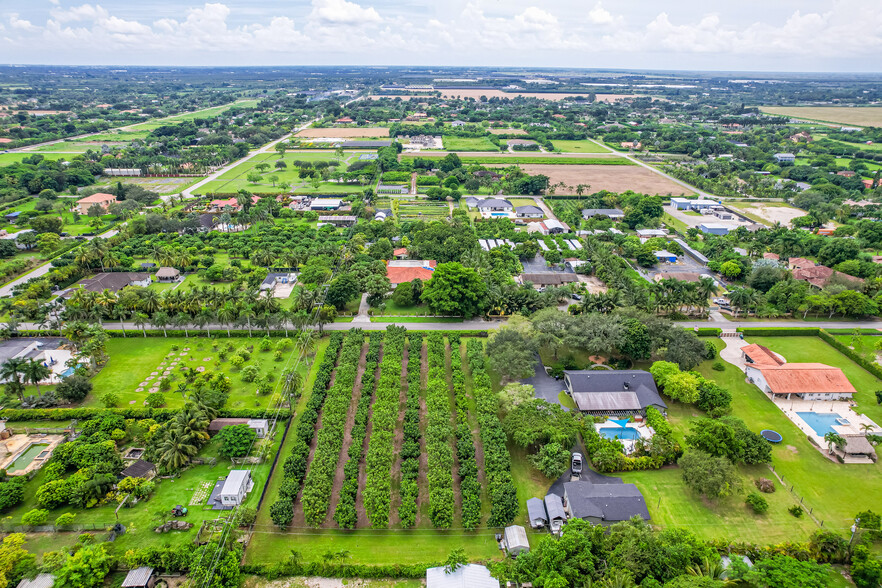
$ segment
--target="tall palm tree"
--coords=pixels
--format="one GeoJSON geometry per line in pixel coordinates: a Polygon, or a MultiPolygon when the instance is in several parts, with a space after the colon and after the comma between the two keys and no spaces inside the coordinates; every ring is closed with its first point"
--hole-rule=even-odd
{"type": "Polygon", "coordinates": [[[183,436],[172,430],[168,434],[159,447],[159,462],[160,466],[167,470],[178,470],[184,467],[190,460],[194,456],[198,453],[199,447],[183,436]]]}
{"type": "Polygon", "coordinates": [[[171,321],[170,316],[166,312],[161,310],[155,313],[150,321],[153,326],[157,327],[162,329],[165,337],[167,337],[167,327],[171,321]]]}
{"type": "Polygon", "coordinates": [[[6,383],[7,390],[16,394],[23,401],[23,395],[24,387],[21,381],[21,377],[24,372],[24,368],[25,360],[21,358],[12,358],[0,365],[0,376],[6,383]]]}
{"type": "Polygon", "coordinates": [[[189,337],[188,330],[188,326],[191,324],[192,320],[188,314],[182,312],[177,314],[173,317],[173,321],[175,325],[181,327],[185,332],[185,337],[189,337]]]}
{"type": "Polygon", "coordinates": [[[824,440],[827,444],[829,453],[833,455],[833,446],[840,446],[844,445],[845,441],[843,437],[832,431],[829,431],[824,436],[824,440]]]}
{"type": "Polygon", "coordinates": [[[36,386],[37,393],[38,397],[41,396],[39,384],[40,382],[49,378],[52,373],[50,369],[41,362],[35,361],[32,357],[23,364],[23,373],[25,380],[36,386]]]}
{"type": "Polygon", "coordinates": [[[236,321],[239,315],[239,310],[234,302],[226,302],[217,312],[217,318],[221,323],[227,327],[228,337],[231,337],[229,326],[236,321]]]}

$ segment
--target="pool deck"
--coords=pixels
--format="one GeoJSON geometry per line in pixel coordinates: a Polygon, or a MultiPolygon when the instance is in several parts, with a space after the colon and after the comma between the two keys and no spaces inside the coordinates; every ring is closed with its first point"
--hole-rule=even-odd
{"type": "MultiPolygon", "coordinates": [[[[636,431],[640,438],[645,439],[650,439],[654,434],[654,430],[644,422],[630,422],[624,427],[636,431]]],[[[622,428],[619,424],[609,420],[599,423],[595,423],[595,428],[599,435],[604,436],[600,433],[601,429],[610,428],[622,428]]],[[[626,456],[634,451],[635,447],[636,439],[617,439],[623,445],[626,456]]]]}
{"type": "Polygon", "coordinates": [[[44,457],[40,458],[35,457],[25,469],[7,473],[11,475],[25,475],[41,467],[51,456],[53,450],[65,440],[65,436],[61,435],[25,434],[20,434],[12,436],[4,441],[0,442],[0,469],[5,469],[9,467],[33,444],[47,444],[44,451],[48,452],[44,457]]]}

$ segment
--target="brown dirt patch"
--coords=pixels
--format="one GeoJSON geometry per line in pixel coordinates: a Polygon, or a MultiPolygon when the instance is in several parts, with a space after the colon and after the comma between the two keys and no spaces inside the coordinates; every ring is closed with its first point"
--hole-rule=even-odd
{"type": "MultiPolygon", "coordinates": [[[[483,96],[487,98],[508,98],[523,97],[536,98],[554,101],[559,101],[582,97],[587,98],[588,93],[551,93],[529,92],[504,92],[500,90],[492,89],[454,89],[450,90],[441,90],[442,98],[473,98],[477,99],[483,96]]],[[[624,99],[639,97],[638,95],[632,94],[596,94],[596,101],[609,103],[624,99]]]]}
{"type": "Polygon", "coordinates": [[[399,408],[396,426],[393,438],[393,449],[395,458],[391,472],[392,485],[393,489],[398,488],[399,492],[393,492],[390,502],[390,526],[396,526],[400,521],[398,513],[399,507],[401,503],[400,486],[401,480],[401,452],[404,436],[403,423],[405,415],[408,390],[407,375],[407,369],[409,354],[408,346],[406,344],[403,349],[402,360],[402,370],[400,387],[399,408]]]}
{"type": "Polygon", "coordinates": [[[499,135],[504,134],[523,135],[527,135],[528,133],[525,129],[509,128],[505,129],[501,128],[492,128],[488,130],[490,134],[499,135]]]}
{"type": "Polygon", "coordinates": [[[576,194],[576,186],[581,183],[590,185],[589,193],[605,190],[616,192],[633,191],[646,194],[673,195],[693,195],[693,192],[650,170],[639,166],[611,165],[566,165],[531,164],[519,166],[526,172],[532,175],[542,174],[548,176],[551,184],[565,183],[566,187],[557,189],[555,193],[559,195],[569,195],[576,194]]]}
{"type": "Polygon", "coordinates": [[[361,379],[366,367],[366,356],[368,349],[368,341],[365,340],[357,369],[356,380],[347,414],[343,443],[335,472],[329,508],[329,515],[321,527],[326,528],[332,528],[336,526],[333,516],[339,501],[341,489],[345,479],[344,466],[348,458],[348,452],[352,442],[351,431],[354,425],[354,421],[358,403],[361,394],[362,386],[361,379]]]}
{"type": "Polygon", "coordinates": [[[794,446],[790,445],[787,445],[786,448],[791,452],[795,454],[797,454],[799,453],[798,449],[794,446]]]}
{"type": "Polygon", "coordinates": [[[297,133],[295,137],[312,138],[326,137],[333,138],[354,138],[377,137],[389,137],[389,129],[378,127],[332,127],[330,128],[307,128],[297,133]]]}

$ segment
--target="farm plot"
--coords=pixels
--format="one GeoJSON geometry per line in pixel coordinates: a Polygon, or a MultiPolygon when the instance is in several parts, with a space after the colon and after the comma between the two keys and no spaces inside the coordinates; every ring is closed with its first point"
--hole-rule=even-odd
{"type": "Polygon", "coordinates": [[[693,192],[656,173],[639,166],[577,165],[552,165],[528,164],[519,167],[531,175],[547,175],[551,184],[565,183],[564,187],[558,187],[555,193],[565,195],[576,194],[576,186],[580,184],[590,185],[590,192],[605,190],[616,192],[631,190],[641,193],[665,195],[693,195],[693,192]]]}
{"type": "Polygon", "coordinates": [[[398,214],[400,220],[441,220],[450,216],[450,211],[447,202],[424,200],[426,199],[399,199],[398,214]]]}
{"type": "Polygon", "coordinates": [[[586,140],[555,140],[551,142],[554,146],[555,150],[568,153],[610,153],[609,149],[592,141],[586,140]]]}
{"type": "Polygon", "coordinates": [[[380,137],[389,137],[389,129],[382,127],[334,127],[332,128],[308,128],[299,132],[294,136],[302,138],[357,138],[380,137]]]}
{"type": "Polygon", "coordinates": [[[443,143],[444,149],[451,151],[498,151],[498,147],[491,142],[487,137],[465,137],[443,136],[443,143]]]}
{"type": "Polygon", "coordinates": [[[824,122],[836,123],[861,126],[882,126],[882,107],[778,107],[760,107],[763,112],[770,114],[824,122]]]}
{"type": "Polygon", "coordinates": [[[178,194],[188,187],[205,178],[204,177],[135,177],[113,178],[109,181],[96,185],[96,187],[107,187],[113,185],[118,181],[128,184],[133,184],[162,195],[178,194]]]}

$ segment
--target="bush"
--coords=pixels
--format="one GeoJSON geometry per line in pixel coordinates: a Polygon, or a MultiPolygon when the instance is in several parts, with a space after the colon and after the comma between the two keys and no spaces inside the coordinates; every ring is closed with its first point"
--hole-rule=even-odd
{"type": "Polygon", "coordinates": [[[291,522],[293,518],[293,505],[291,500],[283,498],[281,498],[273,504],[270,509],[270,515],[273,522],[275,524],[281,529],[285,529],[291,522]]]}
{"type": "Polygon", "coordinates": [[[268,337],[264,337],[259,344],[259,350],[262,352],[266,352],[271,350],[272,346],[272,342],[268,337]]]}
{"type": "Polygon", "coordinates": [[[247,366],[242,370],[241,377],[243,382],[250,383],[254,382],[257,378],[259,374],[259,370],[257,366],[252,364],[247,366]]]}
{"type": "Polygon", "coordinates": [[[283,359],[283,354],[281,350],[276,350],[273,355],[273,358],[275,362],[281,362],[283,359]]]}
{"type": "Polygon", "coordinates": [[[42,525],[48,520],[48,510],[38,509],[34,509],[22,515],[22,523],[31,526],[37,526],[42,525]]]}
{"type": "Polygon", "coordinates": [[[239,526],[247,526],[252,525],[256,521],[257,513],[256,509],[252,507],[238,507],[236,514],[236,521],[239,526]]]}
{"type": "Polygon", "coordinates": [[[768,501],[760,494],[752,491],[747,497],[745,502],[753,509],[755,513],[760,514],[765,513],[769,507],[768,501]]]}
{"type": "Polygon", "coordinates": [[[119,402],[119,398],[117,394],[112,392],[107,392],[101,396],[101,401],[105,408],[112,408],[116,407],[119,402]]]}
{"type": "Polygon", "coordinates": [[[154,393],[148,395],[146,402],[149,407],[154,408],[160,408],[165,405],[166,401],[165,397],[160,393],[154,393]]]}
{"type": "Polygon", "coordinates": [[[237,354],[232,356],[230,360],[231,365],[235,368],[241,368],[244,364],[246,360],[242,356],[237,354]]]}
{"type": "Polygon", "coordinates": [[[56,527],[62,527],[73,524],[75,517],[75,513],[63,513],[56,518],[54,522],[56,527]]]}
{"type": "Polygon", "coordinates": [[[713,362],[712,369],[715,371],[721,372],[725,370],[725,367],[723,363],[719,361],[713,362]]]}
{"type": "Polygon", "coordinates": [[[797,518],[801,518],[804,513],[804,509],[799,505],[794,505],[788,508],[788,512],[792,515],[797,518]]]}
{"type": "Polygon", "coordinates": [[[58,385],[55,390],[56,393],[59,397],[72,403],[82,401],[93,388],[92,382],[85,377],[74,374],[65,378],[58,385]]]}
{"type": "Polygon", "coordinates": [[[755,485],[760,492],[767,493],[774,493],[776,489],[775,485],[772,480],[764,478],[759,478],[754,481],[755,485]]]}

